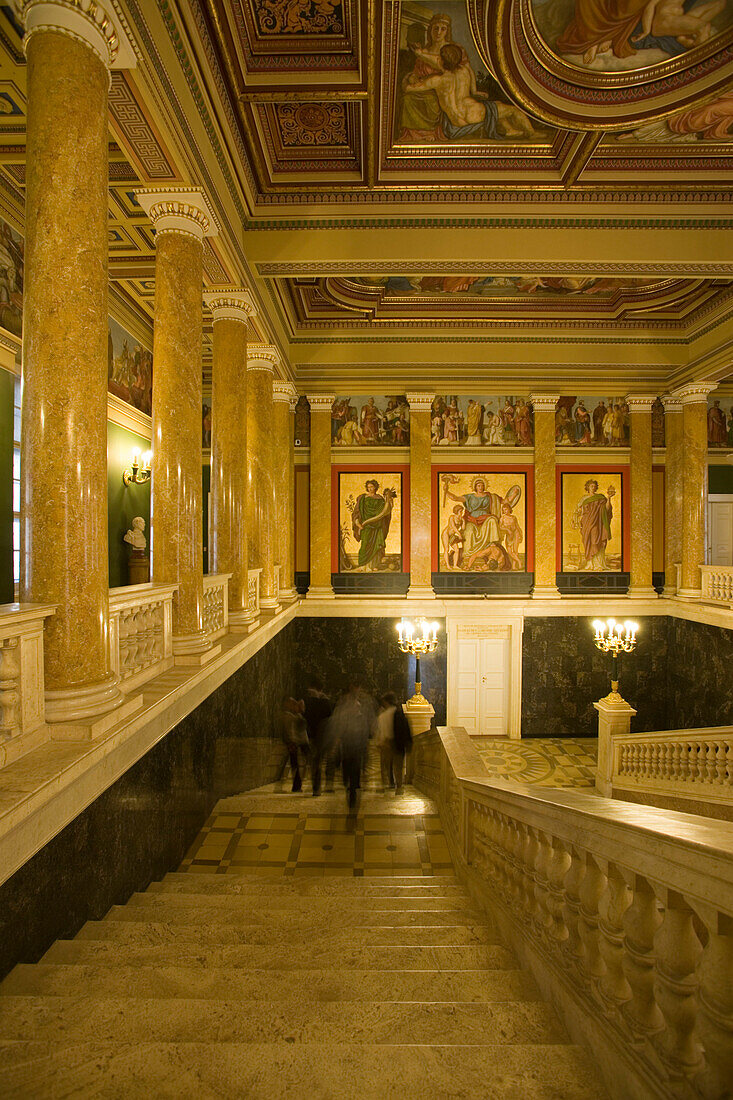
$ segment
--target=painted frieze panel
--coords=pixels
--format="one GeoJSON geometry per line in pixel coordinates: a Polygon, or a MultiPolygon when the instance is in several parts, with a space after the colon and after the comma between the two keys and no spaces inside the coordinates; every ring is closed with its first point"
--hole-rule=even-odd
{"type": "Polygon", "coordinates": [[[405,395],[385,396],[338,396],[334,402],[331,417],[331,437],[333,446],[407,446],[409,442],[409,406],[405,395]]]}
{"type": "Polygon", "coordinates": [[[625,475],[621,469],[601,468],[594,470],[558,470],[560,486],[559,501],[561,524],[561,571],[567,573],[622,572],[624,561],[624,544],[626,513],[625,475]]]}
{"type": "Polygon", "coordinates": [[[528,480],[532,471],[521,467],[469,468],[462,466],[435,471],[434,514],[434,560],[438,572],[455,573],[494,573],[525,572],[529,569],[527,549],[532,541],[528,525],[528,480]]]}
{"type": "Polygon", "coordinates": [[[294,3],[290,0],[259,0],[251,5],[258,33],[263,36],[302,35],[341,35],[344,31],[344,17],[343,4],[337,0],[304,0],[294,3]]]}
{"type": "Polygon", "coordinates": [[[597,446],[620,447],[629,446],[630,438],[629,408],[624,397],[582,397],[562,396],[557,403],[555,417],[555,437],[557,446],[597,446]]]}
{"type": "Polygon", "coordinates": [[[727,401],[714,394],[708,396],[707,426],[708,436],[708,446],[712,448],[733,448],[733,399],[729,396],[727,401]]]}
{"type": "Polygon", "coordinates": [[[147,415],[152,415],[152,390],[153,360],[152,351],[142,344],[111,317],[108,320],[108,391],[147,415]]]}
{"type": "Polygon", "coordinates": [[[202,445],[203,449],[211,449],[212,420],[212,408],[210,402],[210,398],[205,397],[202,406],[202,445]]]}
{"type": "Polygon", "coordinates": [[[407,479],[402,469],[374,468],[334,469],[333,474],[336,482],[338,529],[338,573],[403,573],[403,521],[405,517],[404,487],[407,479]]]}
{"type": "Polygon", "coordinates": [[[658,395],[651,409],[651,420],[652,446],[656,448],[660,448],[665,446],[665,412],[663,402],[658,395]]]}
{"type": "Polygon", "coordinates": [[[432,402],[431,419],[431,441],[433,446],[532,446],[534,441],[533,410],[527,398],[514,396],[491,396],[437,395],[432,402]]]}

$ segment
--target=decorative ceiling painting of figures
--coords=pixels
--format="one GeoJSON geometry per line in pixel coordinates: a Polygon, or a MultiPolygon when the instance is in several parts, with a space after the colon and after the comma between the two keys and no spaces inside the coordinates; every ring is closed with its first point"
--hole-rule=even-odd
{"type": "Polygon", "coordinates": [[[395,86],[394,142],[400,145],[481,144],[511,142],[547,144],[550,131],[510,101],[478,55],[469,26],[465,0],[442,0],[439,6],[418,2],[401,5],[400,34],[395,86]]]}
{"type": "Polygon", "coordinates": [[[540,35],[557,56],[578,67],[599,72],[617,72],[644,69],[670,61],[710,42],[733,24],[733,0],[532,0],[532,11],[540,35]]]}

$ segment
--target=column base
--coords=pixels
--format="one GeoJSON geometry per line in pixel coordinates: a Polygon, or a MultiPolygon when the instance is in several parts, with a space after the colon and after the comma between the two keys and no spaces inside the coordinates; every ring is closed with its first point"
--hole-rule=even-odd
{"type": "Polygon", "coordinates": [[[174,662],[175,666],[200,667],[206,664],[222,650],[220,645],[214,645],[204,631],[198,631],[187,634],[173,634],[172,643],[174,662]]]}
{"type": "Polygon", "coordinates": [[[406,599],[425,600],[434,600],[436,596],[432,585],[413,585],[411,584],[406,594],[406,599]]]}
{"type": "Polygon", "coordinates": [[[677,589],[676,585],[669,585],[665,584],[662,594],[664,598],[671,598],[677,595],[677,589]]]}
{"type": "Polygon", "coordinates": [[[540,586],[534,585],[531,595],[531,599],[561,599],[561,595],[555,585],[540,586]]]}
{"type": "Polygon", "coordinates": [[[276,612],[280,608],[280,603],[278,597],[264,597],[260,596],[260,608],[264,611],[272,611],[276,612]]]}
{"type": "Polygon", "coordinates": [[[308,600],[320,599],[335,600],[335,595],[332,586],[315,586],[311,585],[309,588],[305,599],[308,600]]]}
{"type": "Polygon", "coordinates": [[[120,706],[125,698],[120,690],[118,676],[111,673],[100,681],[75,687],[56,689],[46,689],[45,694],[45,718],[48,723],[72,723],[97,717],[120,706]]]}
{"type": "Polygon", "coordinates": [[[630,586],[627,592],[627,598],[638,599],[658,599],[658,592],[653,587],[639,586],[630,586]]]}
{"type": "Polygon", "coordinates": [[[281,589],[279,595],[280,601],[284,603],[288,603],[292,602],[298,598],[299,594],[296,589],[294,587],[287,589],[281,589]]]}
{"type": "Polygon", "coordinates": [[[231,633],[238,634],[247,634],[252,632],[257,627],[259,620],[259,616],[248,611],[244,612],[229,612],[229,629],[231,633]]]}
{"type": "Polygon", "coordinates": [[[55,741],[93,741],[107,733],[114,727],[126,721],[142,708],[143,702],[142,693],[127,698],[123,697],[123,702],[114,708],[99,716],[85,720],[79,720],[72,722],[50,723],[48,727],[50,738],[55,741]]]}
{"type": "Polygon", "coordinates": [[[681,587],[677,590],[676,594],[677,598],[683,599],[698,600],[702,599],[702,589],[698,589],[681,587]]]}

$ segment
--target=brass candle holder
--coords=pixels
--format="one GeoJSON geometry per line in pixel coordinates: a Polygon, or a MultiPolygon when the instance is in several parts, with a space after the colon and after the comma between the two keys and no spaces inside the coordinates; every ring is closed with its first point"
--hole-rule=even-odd
{"type": "Polygon", "coordinates": [[[402,652],[412,654],[416,659],[415,676],[415,693],[406,705],[428,704],[421,692],[421,685],[420,658],[425,655],[434,652],[437,646],[437,638],[438,624],[434,622],[429,622],[423,617],[418,617],[415,622],[403,618],[396,626],[399,637],[399,647],[402,652]]]}
{"type": "Polygon", "coordinates": [[[594,620],[592,624],[595,632],[594,643],[599,651],[612,654],[611,692],[605,699],[614,702],[622,701],[619,692],[618,658],[620,653],[630,653],[635,649],[638,624],[631,621],[620,623],[611,618],[606,621],[594,620]]]}

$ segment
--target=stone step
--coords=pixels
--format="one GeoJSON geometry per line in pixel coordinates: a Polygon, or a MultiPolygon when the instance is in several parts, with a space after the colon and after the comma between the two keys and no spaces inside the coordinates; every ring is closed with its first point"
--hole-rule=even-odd
{"type": "MultiPolygon", "coordinates": [[[[275,884],[311,882],[324,883],[324,876],[315,871],[312,875],[299,875],[295,877],[285,877],[282,870],[273,868],[270,872],[240,872],[238,868],[229,868],[225,874],[220,874],[213,868],[205,871],[198,869],[185,872],[169,872],[163,879],[151,881],[148,890],[162,890],[172,883],[190,884],[201,880],[205,885],[228,888],[251,884],[268,887],[275,884]]],[[[355,877],[352,868],[345,873],[329,875],[328,880],[334,879],[341,892],[348,892],[350,882],[356,886],[397,887],[419,886],[454,887],[461,885],[454,875],[437,876],[429,875],[365,875],[361,877],[355,877]]]]}
{"type": "MultiPolygon", "coordinates": [[[[232,893],[212,894],[206,897],[205,906],[212,910],[217,909],[244,912],[264,906],[268,908],[290,909],[299,913],[310,915],[320,912],[326,920],[329,914],[347,914],[353,911],[417,911],[425,913],[475,910],[474,904],[468,895],[458,896],[454,898],[406,898],[391,896],[328,896],[300,894],[287,892],[257,895],[232,893]]],[[[162,912],[185,907],[200,907],[202,903],[201,895],[180,891],[169,893],[150,892],[133,894],[126,903],[129,907],[145,908],[148,912],[162,912]]]]}
{"type": "Polygon", "coordinates": [[[179,878],[167,877],[159,883],[151,883],[147,893],[166,893],[187,892],[194,884],[199,893],[223,893],[241,896],[261,897],[296,896],[354,899],[359,900],[372,898],[428,899],[465,899],[470,895],[462,885],[436,885],[431,883],[416,885],[375,884],[368,878],[362,879],[344,876],[309,876],[286,878],[273,877],[272,881],[242,881],[240,875],[204,875],[190,873],[179,878]]]}
{"type": "Polygon", "coordinates": [[[431,1096],[496,1100],[598,1100],[605,1094],[586,1056],[570,1045],[508,1044],[447,1045],[327,1043],[140,1043],[120,1048],[116,1043],[83,1043],[59,1049],[50,1044],[25,1041],[0,1045],[0,1070],[4,1100],[26,1100],[30,1097],[134,1097],[218,1099],[225,1097],[255,1097],[259,1100],[283,1100],[304,1097],[332,1100],[421,1100],[431,1096]]]}
{"type": "MultiPolygon", "coordinates": [[[[318,1003],[307,999],[277,1006],[267,1002],[245,1002],[194,998],[169,1000],[122,997],[104,1000],[81,993],[75,997],[50,997],[10,996],[0,999],[0,1041],[35,1040],[65,1046],[83,1042],[124,1044],[146,1042],[304,1043],[313,1042],[453,1044],[504,1043],[546,1044],[567,1043],[567,1037],[546,1005],[539,1001],[473,1004],[439,1003],[435,1004],[376,1002],[318,1003]]],[[[301,992],[307,998],[307,985],[301,992]]]]}
{"type": "Polygon", "coordinates": [[[397,927],[345,928],[322,927],[318,928],[248,927],[233,927],[229,922],[215,921],[200,923],[186,921],[138,921],[106,919],[102,921],[89,921],[77,934],[76,939],[106,941],[129,944],[197,944],[201,946],[239,944],[270,945],[275,950],[296,940],[302,941],[313,948],[327,947],[344,949],[374,946],[405,946],[483,944],[500,943],[501,939],[486,926],[477,925],[397,927]]]}
{"type": "Polygon", "coordinates": [[[121,944],[114,941],[76,940],[57,940],[42,958],[45,963],[93,963],[97,965],[172,965],[282,970],[323,970],[331,967],[388,970],[494,969],[515,968],[515,958],[506,948],[496,945],[411,946],[333,947],[326,945],[311,945],[306,942],[284,944],[275,951],[271,945],[237,945],[207,946],[167,944],[121,944]]]}
{"type": "Polygon", "coordinates": [[[303,1000],[305,990],[311,1002],[403,1001],[481,1003],[539,999],[539,993],[530,975],[519,969],[489,970],[401,970],[381,971],[335,968],[327,972],[308,970],[241,970],[212,967],[205,971],[200,965],[188,967],[175,963],[159,965],[110,966],[47,964],[23,964],[16,966],[0,986],[0,997],[22,995],[183,998],[231,999],[250,1002],[267,1001],[271,1004],[303,1000]]]}
{"type": "MultiPolygon", "coordinates": [[[[234,925],[239,928],[273,928],[301,932],[306,937],[325,928],[333,928],[338,914],[330,913],[326,914],[320,909],[313,913],[293,907],[250,907],[243,903],[236,907],[220,906],[218,898],[214,900],[204,895],[187,895],[191,900],[183,905],[165,905],[148,910],[138,906],[113,906],[104,917],[105,922],[137,922],[148,919],[165,923],[234,925]]],[[[488,925],[485,915],[473,909],[427,910],[422,907],[403,909],[347,909],[339,923],[339,927],[364,928],[447,927],[488,925]]]]}

